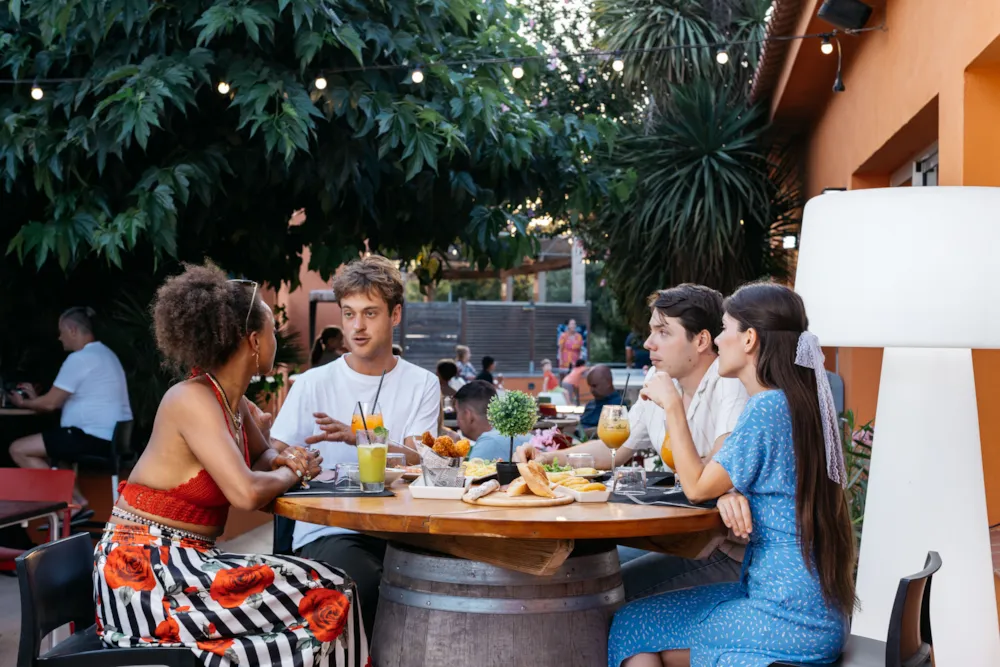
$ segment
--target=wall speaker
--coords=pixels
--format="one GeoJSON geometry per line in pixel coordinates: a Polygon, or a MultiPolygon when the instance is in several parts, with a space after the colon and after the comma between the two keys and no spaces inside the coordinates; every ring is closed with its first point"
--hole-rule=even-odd
{"type": "Polygon", "coordinates": [[[873,11],[871,6],[860,0],[825,0],[817,13],[817,17],[838,28],[847,31],[862,29],[870,18],[873,11]]]}

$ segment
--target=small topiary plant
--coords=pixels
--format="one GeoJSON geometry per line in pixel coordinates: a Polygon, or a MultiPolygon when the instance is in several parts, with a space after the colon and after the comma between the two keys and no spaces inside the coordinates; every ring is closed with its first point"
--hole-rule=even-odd
{"type": "Polygon", "coordinates": [[[490,400],[487,410],[487,416],[490,423],[500,434],[510,438],[510,454],[509,461],[513,461],[514,437],[530,432],[537,420],[537,405],[534,397],[521,391],[513,390],[496,396],[490,400]]]}

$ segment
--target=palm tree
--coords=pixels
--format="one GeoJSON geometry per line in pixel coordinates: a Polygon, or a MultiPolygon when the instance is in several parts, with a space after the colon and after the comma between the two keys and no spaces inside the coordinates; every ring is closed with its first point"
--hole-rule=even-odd
{"type": "Polygon", "coordinates": [[[605,276],[630,324],[641,329],[649,318],[645,298],[657,289],[682,282],[699,282],[728,293],[747,280],[785,274],[789,266],[779,238],[795,229],[801,204],[793,157],[769,135],[765,107],[749,105],[746,92],[758,57],[770,1],[764,0],[599,0],[594,11],[603,30],[603,46],[614,50],[691,44],[701,47],[658,51],[637,55],[634,68],[625,67],[633,91],[642,86],[651,109],[645,125],[621,140],[609,166],[629,188],[614,188],[600,212],[578,226],[588,248],[604,247],[605,276]],[[732,52],[726,65],[718,64],[715,44],[746,41],[732,52]]]}

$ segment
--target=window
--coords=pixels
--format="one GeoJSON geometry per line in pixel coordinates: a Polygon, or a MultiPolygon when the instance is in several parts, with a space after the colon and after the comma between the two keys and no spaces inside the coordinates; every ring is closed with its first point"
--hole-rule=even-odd
{"type": "Polygon", "coordinates": [[[938,145],[936,141],[932,146],[919,153],[896,171],[890,179],[890,186],[895,187],[901,187],[938,186],[938,145]]]}

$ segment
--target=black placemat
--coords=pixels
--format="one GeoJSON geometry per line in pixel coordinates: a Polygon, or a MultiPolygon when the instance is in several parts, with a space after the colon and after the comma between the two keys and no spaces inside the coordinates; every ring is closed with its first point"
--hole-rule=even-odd
{"type": "Polygon", "coordinates": [[[333,482],[317,482],[313,481],[308,489],[298,487],[285,493],[284,497],[395,497],[394,492],[387,488],[378,493],[367,493],[360,490],[353,490],[347,491],[337,488],[333,482]]]}
{"type": "Polygon", "coordinates": [[[627,496],[614,493],[609,497],[609,502],[632,504],[639,504],[655,502],[662,506],[673,506],[698,509],[714,509],[717,503],[714,499],[705,503],[695,504],[687,500],[682,491],[675,491],[671,489],[649,488],[648,485],[644,494],[634,494],[642,503],[635,502],[627,496]]]}

